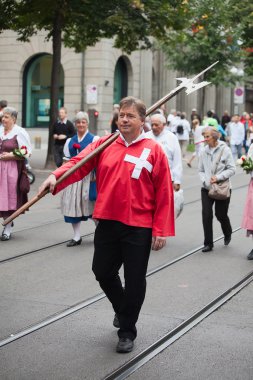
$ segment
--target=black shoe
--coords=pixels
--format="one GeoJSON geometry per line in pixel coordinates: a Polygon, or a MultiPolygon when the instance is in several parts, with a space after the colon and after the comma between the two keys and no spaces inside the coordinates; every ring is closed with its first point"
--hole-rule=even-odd
{"type": "Polygon", "coordinates": [[[231,240],[231,235],[227,236],[229,237],[224,237],[224,244],[225,246],[229,245],[229,244],[231,240]]]}
{"type": "Polygon", "coordinates": [[[207,252],[212,251],[213,247],[208,245],[204,246],[204,248],[202,250],[202,252],[207,252]]]}
{"type": "Polygon", "coordinates": [[[253,260],[253,248],[252,251],[248,254],[247,259],[249,260],[253,260]]]}
{"type": "Polygon", "coordinates": [[[68,242],[66,246],[69,247],[71,247],[76,246],[81,244],[82,240],[81,238],[77,241],[73,239],[68,242]]]}
{"type": "Polygon", "coordinates": [[[117,314],[115,314],[113,322],[113,326],[117,328],[120,328],[119,320],[117,314]]]}
{"type": "Polygon", "coordinates": [[[128,353],[132,351],[134,346],[134,341],[129,338],[119,338],[119,341],[116,348],[116,352],[121,353],[128,353]]]}
{"type": "Polygon", "coordinates": [[[6,241],[10,240],[11,236],[11,234],[9,235],[3,233],[1,237],[1,241],[6,241]]]}

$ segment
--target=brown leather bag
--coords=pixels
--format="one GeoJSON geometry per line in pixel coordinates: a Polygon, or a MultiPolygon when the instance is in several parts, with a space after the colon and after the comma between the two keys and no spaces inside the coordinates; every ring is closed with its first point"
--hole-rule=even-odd
{"type": "Polygon", "coordinates": [[[213,199],[218,200],[224,200],[230,197],[230,184],[228,179],[226,180],[211,184],[211,188],[209,189],[208,196],[213,199]]]}

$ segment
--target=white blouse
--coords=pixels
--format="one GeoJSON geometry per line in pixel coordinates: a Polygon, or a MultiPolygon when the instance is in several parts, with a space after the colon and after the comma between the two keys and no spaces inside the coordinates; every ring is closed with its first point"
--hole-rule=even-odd
{"type": "Polygon", "coordinates": [[[17,140],[19,148],[21,148],[21,146],[26,146],[30,157],[32,150],[32,148],[29,135],[28,134],[25,129],[15,124],[11,131],[9,133],[5,134],[4,133],[4,127],[2,126],[0,126],[0,139],[5,140],[13,138],[15,136],[17,136],[17,140]]]}

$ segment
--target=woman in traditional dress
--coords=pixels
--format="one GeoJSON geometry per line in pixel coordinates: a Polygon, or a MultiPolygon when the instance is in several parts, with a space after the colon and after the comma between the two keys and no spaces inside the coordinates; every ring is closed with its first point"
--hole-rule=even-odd
{"type": "MultiPolygon", "coordinates": [[[[253,238],[253,172],[252,170],[250,174],[251,176],[250,182],[249,184],[247,196],[244,211],[242,224],[242,228],[246,229],[247,233],[246,231],[247,236],[252,236],[253,238]]],[[[253,143],[252,143],[249,148],[247,156],[252,158],[253,160],[253,143]]],[[[247,256],[248,260],[253,260],[253,248],[247,256]]]]}
{"type": "MultiPolygon", "coordinates": [[[[22,147],[26,147],[27,155],[31,155],[31,145],[28,133],[22,128],[16,125],[17,111],[11,107],[6,107],[3,109],[2,124],[0,127],[0,218],[1,216],[4,220],[12,214],[27,201],[27,193],[21,192],[19,184],[22,172],[25,168],[25,162],[24,158],[18,156],[13,153],[15,149],[19,149],[22,147]]],[[[4,228],[1,237],[1,241],[8,241],[11,237],[11,232],[13,223],[8,223],[4,228]]]]}
{"type": "MultiPolygon", "coordinates": [[[[81,234],[80,229],[81,225],[81,221],[85,221],[92,217],[95,201],[94,193],[92,196],[90,189],[94,187],[94,174],[91,173],[82,180],[67,187],[63,192],[61,202],[61,209],[66,223],[71,223],[74,231],[74,237],[67,243],[67,247],[71,247],[82,244],[81,234]]],[[[78,112],[75,118],[75,124],[77,131],[76,135],[66,141],[64,148],[64,155],[67,160],[75,156],[92,142],[100,138],[91,134],[88,129],[89,119],[87,112],[78,112]]]]}

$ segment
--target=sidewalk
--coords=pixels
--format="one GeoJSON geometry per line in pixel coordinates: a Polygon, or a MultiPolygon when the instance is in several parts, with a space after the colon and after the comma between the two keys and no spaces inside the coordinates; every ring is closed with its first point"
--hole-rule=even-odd
{"type": "Polygon", "coordinates": [[[48,129],[46,128],[42,129],[42,128],[33,128],[26,130],[29,134],[32,146],[32,157],[31,155],[30,163],[33,169],[44,169],[45,167],[46,159],[47,155],[48,139],[48,129]]]}

